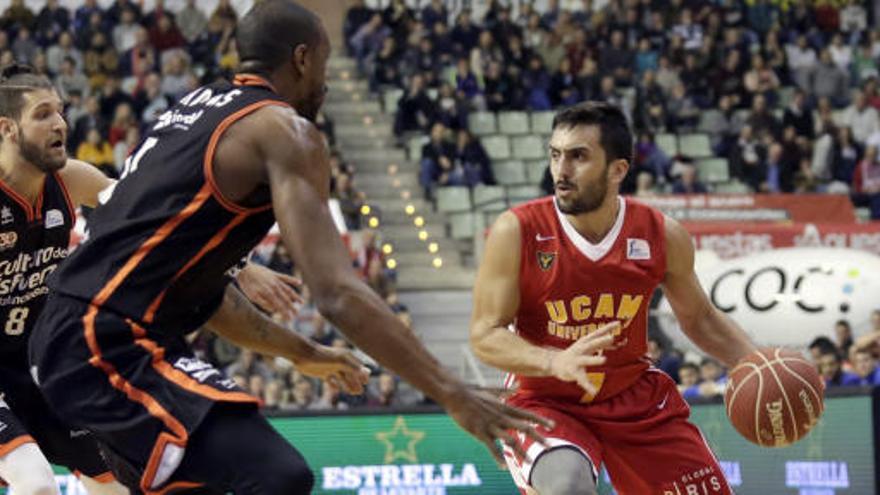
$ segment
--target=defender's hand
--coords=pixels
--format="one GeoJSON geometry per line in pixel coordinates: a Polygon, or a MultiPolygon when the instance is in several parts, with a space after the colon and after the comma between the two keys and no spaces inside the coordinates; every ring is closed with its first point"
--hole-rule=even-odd
{"type": "Polygon", "coordinates": [[[516,430],[543,444],[546,440],[537,431],[535,426],[540,425],[552,430],[552,424],[549,420],[525,411],[504,404],[491,394],[483,390],[462,386],[445,401],[444,406],[447,412],[463,429],[482,442],[489,450],[500,466],[504,466],[504,460],[495,442],[497,440],[515,450],[519,456],[526,457],[526,453],[510,430],[516,430]]]}
{"type": "Polygon", "coordinates": [[[303,302],[302,297],[292,288],[301,286],[302,282],[298,279],[289,275],[273,271],[263,266],[249,262],[240,272],[237,279],[240,288],[247,298],[267,312],[273,315],[279,314],[285,322],[292,320],[297,314],[295,304],[303,302]]]}
{"type": "Polygon", "coordinates": [[[314,351],[307,357],[300,358],[294,362],[297,369],[304,375],[328,381],[334,381],[346,393],[357,395],[362,394],[369,379],[370,373],[369,369],[347,349],[340,349],[316,344],[314,351]]]}
{"type": "Polygon", "coordinates": [[[605,363],[606,357],[598,353],[612,346],[614,338],[613,333],[619,328],[620,323],[616,321],[604,325],[597,330],[579,339],[573,344],[564,350],[558,351],[550,351],[547,366],[547,371],[549,375],[568,382],[575,381],[588,393],[594,396],[598,392],[588,379],[586,367],[591,366],[598,366],[605,363]]]}

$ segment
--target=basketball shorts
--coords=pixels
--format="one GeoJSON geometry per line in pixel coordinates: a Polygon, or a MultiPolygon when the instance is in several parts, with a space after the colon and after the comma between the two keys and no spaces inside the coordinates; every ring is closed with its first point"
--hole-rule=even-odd
{"type": "Polygon", "coordinates": [[[522,459],[510,448],[505,447],[505,457],[515,482],[524,495],[535,493],[530,484],[532,468],[544,452],[557,446],[576,449],[592,462],[594,479],[598,478],[597,468],[604,463],[616,492],[621,495],[682,495],[697,493],[702,495],[731,494],[731,490],[715,457],[699,429],[688,420],[690,410],[670,376],[656,370],[648,370],[633,386],[606,400],[591,404],[578,404],[514,395],[507,401],[510,405],[530,411],[555,422],[552,430],[538,429],[547,439],[547,447],[523,435],[516,435],[528,456],[522,459]]]}
{"type": "Polygon", "coordinates": [[[158,333],[148,332],[136,323],[115,313],[63,295],[51,294],[37,323],[30,344],[30,357],[40,389],[49,404],[65,422],[93,432],[118,478],[131,488],[131,473],[138,473],[137,487],[147,493],[166,491],[173,485],[193,486],[178,469],[184,459],[191,437],[215,405],[224,403],[256,412],[259,400],[241,390],[213,366],[194,357],[182,336],[161,337],[158,333]]]}
{"type": "Polygon", "coordinates": [[[27,359],[19,354],[0,354],[0,458],[26,442],[36,442],[44,454],[51,463],[66,467],[75,473],[85,475],[100,481],[112,481],[113,478],[101,455],[94,438],[88,431],[70,427],[62,422],[43,398],[33,381],[28,370],[27,359]]]}

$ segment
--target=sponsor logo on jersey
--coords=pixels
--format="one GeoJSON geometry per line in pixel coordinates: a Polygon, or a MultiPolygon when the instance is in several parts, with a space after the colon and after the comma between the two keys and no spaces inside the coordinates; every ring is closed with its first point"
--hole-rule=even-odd
{"type": "Polygon", "coordinates": [[[632,322],[643,308],[644,295],[602,293],[597,296],[579,295],[569,300],[562,299],[545,301],[545,306],[548,313],[548,322],[547,331],[550,335],[569,340],[577,340],[581,337],[595,331],[604,324],[617,320],[621,324],[618,331],[628,328],[632,322]]]}
{"type": "Polygon", "coordinates": [[[47,211],[45,219],[45,229],[51,229],[60,226],[64,226],[64,217],[61,211],[57,209],[52,209],[47,211]]]}
{"type": "Polygon", "coordinates": [[[5,225],[13,222],[14,220],[11,209],[7,206],[3,206],[0,210],[0,224],[5,225]]]}
{"type": "Polygon", "coordinates": [[[14,247],[17,241],[17,233],[14,231],[10,231],[6,232],[0,232],[0,251],[6,250],[14,247]]]}
{"type": "Polygon", "coordinates": [[[537,258],[539,267],[544,271],[548,271],[552,266],[555,260],[556,256],[556,252],[547,252],[537,251],[537,258]]]}
{"type": "Polygon", "coordinates": [[[637,238],[627,238],[627,259],[634,260],[648,260],[651,258],[650,245],[646,240],[637,238]]]}

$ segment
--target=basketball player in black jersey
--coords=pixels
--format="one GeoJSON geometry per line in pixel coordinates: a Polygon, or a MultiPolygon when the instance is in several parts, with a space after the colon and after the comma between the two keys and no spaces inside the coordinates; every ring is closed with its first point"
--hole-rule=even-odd
{"type": "MultiPolygon", "coordinates": [[[[48,495],[59,493],[48,460],[80,473],[90,495],[127,494],[128,490],[115,481],[100,455],[97,446],[88,431],[68,428],[56,417],[42,398],[28,371],[26,345],[32,327],[45,302],[47,291],[45,280],[66,255],[75,218],[74,208],[79,205],[96,206],[98,192],[113,183],[92,165],[67,158],[65,151],[66,126],[59,97],[47,79],[33,74],[27,66],[13,65],[0,69],[0,235],[4,241],[0,245],[0,477],[19,495],[48,495]]],[[[297,297],[288,284],[298,282],[291,277],[249,264],[242,271],[237,281],[249,296],[267,310],[288,316],[297,297]]],[[[340,356],[340,360],[351,360],[350,356],[340,356]]]]}
{"type": "MultiPolygon", "coordinates": [[[[326,144],[312,122],[323,101],[329,41],[319,18],[290,0],[267,0],[257,3],[237,26],[237,47],[242,63],[234,84],[222,82],[195,90],[162,115],[130,158],[115,189],[106,191],[90,220],[88,239],[59,267],[50,283],[52,291],[31,340],[30,355],[42,393],[66,422],[91,430],[103,445],[117,477],[132,488],[155,493],[199,487],[205,493],[284,495],[311,493],[314,478],[304,458],[274,430],[230,379],[192,364],[183,336],[203,323],[256,351],[271,352],[278,342],[279,331],[272,321],[259,314],[223,276],[224,271],[259,241],[277,219],[286,247],[301,270],[321,313],[342,330],[352,342],[443,405],[454,420],[486,444],[499,459],[496,438],[516,448],[510,429],[537,436],[531,424],[546,421],[509,407],[489,395],[465,385],[441,366],[377,295],[356,276],[328,210],[330,171],[326,144]]],[[[317,363],[303,370],[320,375],[324,370],[317,363]]]]}

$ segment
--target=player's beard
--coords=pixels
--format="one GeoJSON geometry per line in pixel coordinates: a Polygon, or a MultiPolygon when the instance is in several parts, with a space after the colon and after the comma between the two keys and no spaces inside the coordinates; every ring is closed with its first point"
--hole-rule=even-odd
{"type": "Polygon", "coordinates": [[[47,151],[45,146],[40,145],[27,139],[19,128],[19,148],[21,157],[26,161],[32,164],[44,173],[52,173],[64,167],[67,161],[67,156],[65,152],[61,158],[56,159],[50,155],[51,149],[47,151]]]}
{"type": "Polygon", "coordinates": [[[323,104],[327,90],[326,84],[322,84],[319,88],[311,93],[305,105],[301,108],[297,108],[297,113],[311,122],[315,122],[318,114],[323,104]]]}
{"type": "MultiPolygon", "coordinates": [[[[558,192],[556,194],[556,201],[559,209],[563,214],[575,215],[592,212],[599,208],[603,203],[608,191],[608,176],[610,167],[606,164],[605,169],[598,180],[593,181],[587,184],[583,189],[583,193],[575,196],[573,199],[565,199],[561,198],[558,192]]],[[[557,181],[557,186],[561,183],[573,188],[577,193],[578,189],[574,183],[562,180],[564,181],[557,181]]]]}

